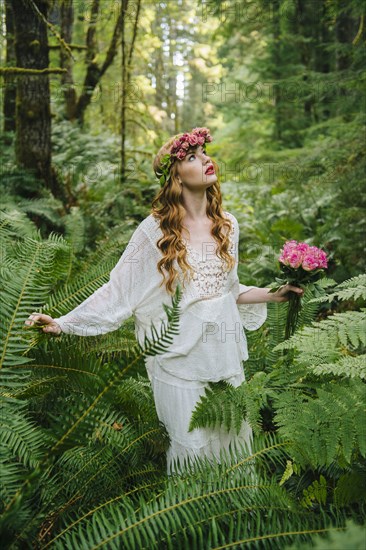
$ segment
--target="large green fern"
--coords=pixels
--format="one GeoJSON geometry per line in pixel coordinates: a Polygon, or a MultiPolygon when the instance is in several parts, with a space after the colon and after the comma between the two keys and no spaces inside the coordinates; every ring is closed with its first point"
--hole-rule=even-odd
{"type": "Polygon", "coordinates": [[[2,285],[0,291],[0,298],[2,306],[1,327],[1,344],[0,367],[10,365],[29,362],[30,358],[23,356],[32,344],[32,339],[27,336],[24,329],[24,321],[34,309],[43,307],[54,284],[63,266],[60,259],[67,248],[62,237],[52,234],[44,242],[38,234],[36,239],[26,237],[20,242],[10,243],[6,238],[2,239],[3,254],[2,275],[2,285]]]}
{"type": "MultiPolygon", "coordinates": [[[[360,367],[364,343],[362,336],[353,334],[350,313],[358,317],[360,310],[332,316],[333,329],[323,329],[329,335],[329,345],[342,370],[336,374],[324,353],[320,362],[309,365],[309,346],[305,346],[306,358],[294,343],[300,331],[288,343],[294,351],[294,362],[287,366],[283,359],[283,346],[274,347],[282,340],[285,308],[274,304],[268,318],[281,320],[273,329],[265,327],[252,337],[260,360],[257,370],[254,360],[246,383],[236,389],[224,383],[213,384],[193,414],[191,427],[223,425],[238,430],[245,415],[256,432],[252,452],[245,448],[222,453],[221,464],[200,459],[171,478],[166,478],[165,453],[169,439],[156,414],[151,388],[144,372],[144,357],[165,351],[179,328],[179,304],[181,291],[179,286],[170,306],[165,306],[167,320],[159,332],[154,326],[142,346],[135,341],[129,322],[113,334],[87,339],[64,335],[56,339],[34,330],[22,330],[24,342],[4,364],[2,382],[3,407],[0,434],[2,445],[2,492],[0,525],[4,547],[20,548],[27,544],[34,547],[177,548],[261,547],[282,548],[284,544],[310,540],[311,533],[344,526],[342,509],[356,500],[356,491],[346,491],[347,480],[363,480],[363,458],[365,451],[361,436],[362,371],[360,367]],[[264,433],[263,411],[271,408],[277,433],[264,433]],[[338,505],[339,518],[329,505],[329,496],[338,505]],[[327,498],[324,504],[322,478],[327,482],[327,498]],[[337,421],[339,429],[334,437],[333,429],[337,421]],[[357,361],[348,371],[350,359],[357,361]],[[311,422],[319,431],[310,430],[311,422]],[[345,345],[348,353],[339,353],[345,345]]],[[[14,248],[9,232],[12,226],[7,221],[3,226],[4,272],[10,281],[12,265],[20,265],[19,258],[28,255],[23,267],[24,271],[44,253],[47,268],[36,293],[24,283],[26,271],[13,279],[10,296],[14,304],[23,304],[13,310],[14,326],[20,326],[29,311],[47,303],[47,311],[64,313],[104,281],[117,249],[112,245],[100,265],[87,271],[85,259],[80,277],[75,278],[75,261],[65,241],[24,236],[14,248]],[[59,279],[69,281],[51,294],[51,286],[59,279]]],[[[312,304],[304,317],[305,324],[312,320],[316,312],[312,304]]],[[[324,320],[301,329],[306,332],[330,321],[324,320]]]]}

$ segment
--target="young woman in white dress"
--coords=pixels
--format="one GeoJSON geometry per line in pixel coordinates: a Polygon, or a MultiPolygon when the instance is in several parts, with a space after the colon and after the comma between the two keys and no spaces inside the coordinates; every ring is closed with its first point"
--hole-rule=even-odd
{"type": "Polygon", "coordinates": [[[134,315],[136,337],[142,345],[145,333],[149,336],[152,321],[158,330],[166,318],[163,303],[169,305],[178,282],[183,290],[180,305],[180,330],[166,352],[145,360],[147,372],[152,386],[157,414],[166,427],[170,437],[170,446],[167,453],[167,471],[169,475],[196,456],[219,460],[220,452],[243,442],[250,450],[253,429],[244,418],[239,434],[219,427],[215,429],[203,428],[188,431],[193,409],[210,382],[224,380],[236,387],[245,381],[243,363],[248,357],[245,329],[256,330],[266,319],[266,302],[287,302],[290,292],[303,293],[301,289],[288,285],[273,293],[269,293],[269,289],[243,285],[239,282],[237,273],[239,228],[236,217],[222,209],[222,200],[218,178],[218,166],[206,152],[206,144],[212,141],[208,128],[194,128],[191,133],[178,134],[165,143],[154,159],[153,167],[162,187],[153,201],[150,215],[139,224],[107,282],[72,311],[61,317],[54,319],[47,314],[33,313],[25,324],[44,324],[43,331],[57,336],[61,332],[83,336],[102,334],[117,329],[129,316],[134,315]]]}

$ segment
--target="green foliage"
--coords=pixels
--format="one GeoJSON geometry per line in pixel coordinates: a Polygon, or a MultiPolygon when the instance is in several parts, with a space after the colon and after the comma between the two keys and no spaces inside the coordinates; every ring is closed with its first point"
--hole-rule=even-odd
{"type": "MultiPolygon", "coordinates": [[[[269,308],[268,326],[249,339],[256,357],[248,362],[247,381],[237,388],[221,383],[212,384],[198,403],[192,416],[191,427],[212,427],[218,424],[238,430],[244,417],[249,420],[257,436],[265,430],[270,412],[270,428],[277,433],[281,441],[288,442],[290,446],[286,468],[282,473],[281,483],[295,490],[299,502],[306,507],[330,506],[332,502],[338,507],[348,507],[354,502],[366,502],[358,488],[365,475],[366,455],[364,428],[366,421],[365,400],[366,394],[363,380],[365,376],[365,309],[336,313],[319,321],[311,321],[324,298],[314,299],[308,288],[302,320],[294,334],[288,341],[283,341],[286,307],[276,304],[269,308]],[[309,476],[309,470],[315,473],[309,476]],[[295,478],[299,481],[296,487],[295,478]]],[[[334,281],[325,281],[323,286],[328,289],[327,302],[335,296],[355,305],[364,293],[364,277],[356,277],[338,286],[333,292],[334,281]]]]}
{"type": "Polygon", "coordinates": [[[35,238],[24,237],[22,242],[11,242],[10,236],[4,228],[0,236],[3,256],[2,269],[3,286],[0,291],[0,297],[2,305],[1,344],[1,350],[0,366],[4,366],[25,363],[31,360],[23,355],[32,345],[32,341],[24,335],[24,322],[30,313],[30,308],[42,308],[57,277],[62,269],[62,264],[59,260],[65,253],[66,245],[61,236],[51,234],[47,240],[43,241],[39,235],[35,238]]]}
{"type": "Polygon", "coordinates": [[[275,421],[281,435],[295,443],[293,454],[296,461],[304,465],[310,464],[314,468],[324,465],[328,466],[334,462],[345,464],[351,464],[355,456],[359,453],[364,457],[366,456],[366,444],[364,436],[364,428],[366,416],[363,404],[366,396],[365,389],[358,381],[348,381],[340,385],[329,383],[323,387],[314,384],[316,391],[315,395],[307,397],[304,390],[295,389],[283,392],[275,401],[275,421]]]}
{"type": "MultiPolygon", "coordinates": [[[[201,459],[170,478],[166,478],[164,457],[168,443],[167,435],[156,414],[150,384],[140,371],[144,356],[162,352],[178,329],[181,292],[179,285],[170,305],[166,307],[167,321],[159,333],[152,327],[151,339],[146,338],[141,347],[123,327],[115,332],[125,336],[125,342],[110,341],[110,349],[102,353],[108,338],[77,338],[65,335],[55,339],[33,330],[30,344],[4,368],[2,378],[3,398],[1,430],[3,487],[2,491],[1,526],[5,547],[13,545],[16,549],[32,539],[41,547],[95,546],[126,547],[199,547],[203,540],[211,547],[244,541],[255,547],[257,541],[265,540],[274,548],[283,546],[283,542],[306,541],[314,530],[342,523],[324,503],[311,497],[311,482],[295,491],[288,490],[293,474],[280,484],[289,456],[295,457],[293,472],[306,467],[295,440],[261,433],[261,410],[278,397],[278,383],[270,370],[255,373],[247,383],[235,389],[223,383],[214,386],[192,420],[192,424],[202,420],[239,428],[244,415],[248,416],[257,433],[252,448],[230,449],[216,465],[201,459]],[[317,516],[301,505],[300,489],[308,489],[308,498],[319,507],[317,516]],[[214,418],[208,414],[213,403],[215,407],[214,418]],[[257,534],[247,540],[247,530],[257,534]]],[[[41,289],[47,291],[48,311],[65,311],[84,296],[84,287],[90,294],[98,274],[103,273],[116,251],[113,245],[106,246],[105,257],[101,251],[94,253],[101,261],[99,268],[80,262],[80,275],[69,265],[75,265],[75,248],[61,240],[23,237],[15,246],[12,237],[13,227],[3,226],[4,269],[27,254],[29,264],[36,265],[37,253],[45,247],[45,262],[52,262],[52,270],[45,271],[41,289]]],[[[15,318],[24,321],[24,311],[38,307],[24,290],[24,276],[13,278],[13,303],[19,306],[13,313],[15,318]]],[[[354,494],[346,495],[341,480],[336,488],[340,510],[353,500],[354,494]]],[[[350,440],[345,459],[353,448],[350,440]]],[[[30,271],[23,259],[23,268],[30,271]]]]}
{"type": "Polygon", "coordinates": [[[282,548],[284,542],[294,538],[294,526],[299,531],[296,538],[304,541],[324,519],[319,517],[317,522],[314,517],[297,508],[274,482],[264,483],[259,479],[255,481],[243,469],[227,470],[227,463],[221,466],[201,468],[197,473],[181,479],[177,477],[167,482],[161,495],[149,502],[141,502],[138,508],[135,512],[129,503],[121,501],[118,507],[107,506],[95,511],[92,517],[76,524],[59,540],[55,541],[58,548],[73,545],[84,547],[102,546],[132,548],[140,547],[155,548],[211,548],[231,546],[238,546],[245,543],[248,548],[255,548],[259,541],[266,539],[272,548],[282,548]]]}
{"type": "Polygon", "coordinates": [[[179,319],[180,288],[174,296],[172,306],[165,306],[168,318],[160,334],[155,331],[153,340],[145,339],[146,350],[136,342],[129,345],[129,353],[115,352],[113,361],[105,363],[94,351],[83,355],[67,334],[57,339],[48,338],[45,334],[24,327],[24,321],[31,311],[43,305],[58,278],[70,276],[69,263],[74,253],[61,237],[50,236],[48,240],[24,238],[14,244],[11,230],[4,226],[2,231],[4,259],[3,268],[9,296],[8,317],[4,316],[4,334],[2,382],[2,406],[0,427],[2,472],[2,513],[1,526],[5,541],[12,540],[15,533],[20,541],[25,541],[31,533],[33,537],[46,516],[58,523],[73,510],[82,510],[86,506],[93,506],[102,495],[107,499],[149,483],[157,483],[163,472],[163,459],[167,444],[165,428],[160,425],[153,404],[151,388],[139,378],[126,378],[126,373],[142,360],[144,355],[164,351],[176,332],[179,319]],[[10,271],[16,267],[17,277],[10,271]],[[35,500],[39,501],[37,507],[32,506],[35,500]]]}
{"type": "Polygon", "coordinates": [[[321,302],[334,300],[336,297],[339,300],[357,300],[361,298],[366,301],[366,274],[362,274],[350,279],[345,281],[339,284],[334,292],[328,295],[320,297],[314,299],[314,301],[321,302]]]}
{"type": "Polygon", "coordinates": [[[365,543],[365,525],[357,525],[353,520],[347,520],[345,528],[335,528],[325,535],[327,536],[315,535],[312,538],[312,542],[286,546],[284,550],[336,550],[340,549],[345,550],[363,550],[365,543]]]}
{"type": "Polygon", "coordinates": [[[314,501],[321,504],[325,504],[327,495],[326,483],[326,479],[321,475],[319,479],[315,481],[303,491],[304,496],[301,504],[305,507],[312,507],[314,501]]]}

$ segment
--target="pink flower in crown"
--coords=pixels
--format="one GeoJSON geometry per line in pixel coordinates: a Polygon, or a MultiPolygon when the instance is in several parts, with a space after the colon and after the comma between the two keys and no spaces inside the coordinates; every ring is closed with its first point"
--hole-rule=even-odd
{"type": "Polygon", "coordinates": [[[198,135],[197,140],[198,145],[203,145],[205,142],[205,138],[203,136],[199,136],[198,135]]]}
{"type": "Polygon", "coordinates": [[[198,143],[198,139],[196,135],[193,135],[191,134],[188,139],[188,142],[190,146],[196,146],[198,143]]]}
{"type": "Polygon", "coordinates": [[[204,127],[197,127],[192,130],[192,133],[196,133],[200,135],[205,135],[209,133],[209,129],[204,127]]]}
{"type": "Polygon", "coordinates": [[[183,160],[186,156],[186,151],[183,149],[182,149],[178,151],[176,155],[179,160],[183,160]]]}
{"type": "Polygon", "coordinates": [[[185,142],[181,144],[181,148],[182,148],[187,151],[189,149],[190,145],[188,141],[185,142]]]}
{"type": "Polygon", "coordinates": [[[174,147],[174,149],[178,149],[181,145],[180,139],[179,141],[178,139],[174,141],[172,146],[172,150],[174,147]]]}

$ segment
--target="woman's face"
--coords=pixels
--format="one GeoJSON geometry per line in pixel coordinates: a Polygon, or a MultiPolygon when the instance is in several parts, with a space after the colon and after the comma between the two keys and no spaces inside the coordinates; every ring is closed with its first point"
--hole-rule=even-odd
{"type": "Polygon", "coordinates": [[[189,151],[184,159],[179,161],[178,162],[177,172],[183,185],[189,188],[206,188],[214,184],[217,180],[217,176],[210,158],[205,151],[205,146],[200,145],[189,151]]]}

